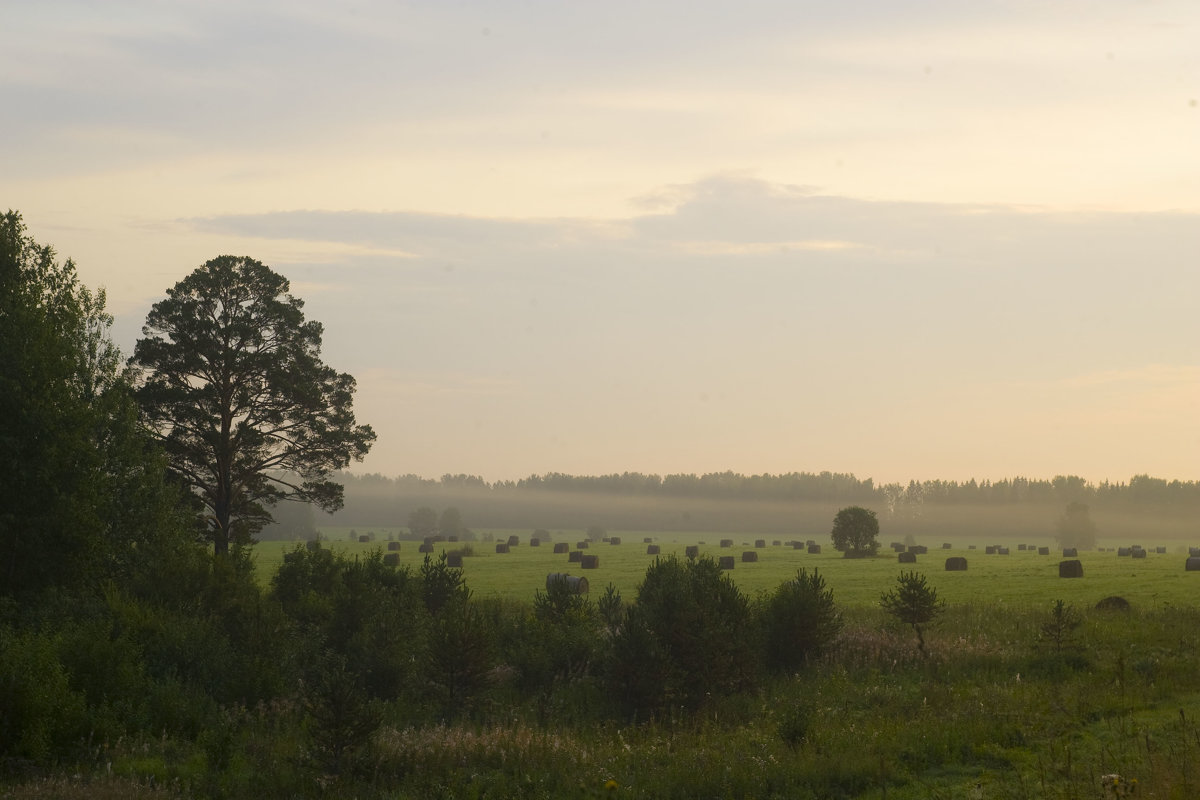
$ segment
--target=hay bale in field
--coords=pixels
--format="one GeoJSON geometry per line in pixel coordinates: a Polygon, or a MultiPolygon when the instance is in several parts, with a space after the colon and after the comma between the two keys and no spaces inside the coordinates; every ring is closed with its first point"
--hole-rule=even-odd
{"type": "Polygon", "coordinates": [[[587,578],[580,576],[573,576],[567,573],[548,573],[546,580],[546,588],[548,592],[556,583],[560,583],[566,586],[569,592],[573,594],[583,594],[589,592],[589,586],[587,578]]]}
{"type": "Polygon", "coordinates": [[[915,563],[917,559],[917,553],[910,551],[906,551],[897,554],[899,563],[915,563]]]}
{"type": "Polygon", "coordinates": [[[815,540],[808,539],[810,540],[806,540],[806,547],[810,547],[817,544],[815,540]]]}
{"type": "Polygon", "coordinates": [[[902,543],[892,543],[891,546],[894,552],[898,553],[907,552],[907,546],[902,543]]]}
{"type": "Polygon", "coordinates": [[[564,542],[560,542],[558,543],[554,543],[553,548],[553,553],[557,554],[566,553],[570,551],[570,547],[568,543],[564,542]]]}
{"type": "Polygon", "coordinates": [[[1132,548],[1128,547],[1118,547],[1117,552],[1117,557],[1130,557],[1132,554],[1132,548]]]}
{"type": "Polygon", "coordinates": [[[810,554],[821,554],[821,545],[813,543],[807,546],[807,552],[810,554]]]}
{"type": "Polygon", "coordinates": [[[454,551],[447,554],[447,558],[446,563],[449,568],[462,568],[463,564],[463,554],[460,552],[454,551]]]}
{"type": "Polygon", "coordinates": [[[621,537],[610,537],[609,542],[612,545],[621,545],[622,541],[621,537]]]}
{"type": "Polygon", "coordinates": [[[1079,578],[1083,577],[1083,570],[1082,563],[1078,560],[1066,560],[1059,563],[1059,578],[1079,578]]]}
{"type": "Polygon", "coordinates": [[[451,543],[458,543],[459,539],[458,535],[449,535],[446,540],[451,543]]]}
{"type": "Polygon", "coordinates": [[[952,545],[949,543],[943,543],[942,545],[942,549],[952,549],[952,545]]]}
{"type": "Polygon", "coordinates": [[[992,555],[996,553],[997,548],[994,546],[985,546],[985,553],[988,555],[992,555]]]}
{"type": "Polygon", "coordinates": [[[1007,547],[997,547],[997,551],[996,551],[998,555],[1006,555],[1010,554],[1010,549],[1007,547]]]}
{"type": "Polygon", "coordinates": [[[510,548],[519,546],[520,539],[518,535],[510,535],[507,539],[507,543],[510,548]]]}
{"type": "Polygon", "coordinates": [[[758,561],[758,553],[753,550],[749,550],[742,553],[741,559],[743,563],[750,563],[758,561]]]}
{"type": "Polygon", "coordinates": [[[792,544],[794,550],[804,550],[808,546],[804,543],[799,541],[794,541],[792,544]]]}
{"type": "Polygon", "coordinates": [[[721,539],[719,545],[722,548],[731,548],[733,545],[733,539],[721,539]]]}
{"type": "Polygon", "coordinates": [[[965,557],[951,557],[946,559],[945,566],[945,571],[967,571],[967,561],[965,557]]]}
{"type": "Polygon", "coordinates": [[[537,547],[541,545],[541,540],[536,537],[532,537],[529,542],[529,546],[533,547],[537,547]]]}
{"type": "Polygon", "coordinates": [[[655,544],[647,545],[646,551],[647,555],[658,555],[661,553],[661,549],[660,545],[655,544]]]}
{"type": "Polygon", "coordinates": [[[400,542],[394,541],[389,541],[387,549],[390,551],[398,551],[401,549],[400,542]]]}
{"type": "Polygon", "coordinates": [[[582,551],[577,550],[569,551],[568,558],[568,562],[581,563],[583,554],[582,551]]]}
{"type": "Polygon", "coordinates": [[[1050,549],[1047,545],[1046,547],[1038,547],[1037,551],[1039,555],[1050,555],[1050,549]]]}
{"type": "Polygon", "coordinates": [[[1132,548],[1132,558],[1139,559],[1143,559],[1147,557],[1147,552],[1145,549],[1138,547],[1140,548],[1132,548]]]}
{"type": "Polygon", "coordinates": [[[392,552],[393,553],[388,553],[383,556],[383,564],[386,566],[390,566],[394,567],[399,566],[399,554],[392,552]]]}
{"type": "Polygon", "coordinates": [[[370,536],[364,534],[357,537],[357,541],[360,543],[370,543],[370,536]]]}
{"type": "Polygon", "coordinates": [[[497,542],[495,545],[495,552],[499,554],[510,553],[510,547],[507,542],[497,542]]]}
{"type": "Polygon", "coordinates": [[[653,538],[651,537],[645,537],[643,541],[644,544],[649,544],[653,542],[653,538]]]}
{"type": "Polygon", "coordinates": [[[721,556],[719,559],[719,568],[722,570],[732,570],[735,566],[735,559],[731,556],[721,556]]]}
{"type": "Polygon", "coordinates": [[[911,552],[918,555],[927,554],[928,550],[928,547],[923,545],[913,545],[908,548],[908,552],[911,552]]]}
{"type": "Polygon", "coordinates": [[[585,554],[581,556],[580,563],[582,569],[597,569],[599,566],[599,556],[594,554],[585,554]]]}
{"type": "Polygon", "coordinates": [[[434,549],[434,544],[430,543],[419,545],[418,550],[419,553],[433,553],[434,549]]]}
{"type": "Polygon", "coordinates": [[[1200,557],[1200,547],[1189,547],[1189,556],[1196,557],[1200,557]]]}
{"type": "Polygon", "coordinates": [[[699,546],[694,545],[690,546],[685,546],[685,557],[689,559],[693,559],[698,558],[699,554],[699,546]]]}
{"type": "Polygon", "coordinates": [[[766,548],[766,540],[762,539],[755,540],[754,548],[766,548]]]}
{"type": "Polygon", "coordinates": [[[588,549],[589,545],[589,542],[585,540],[576,543],[576,548],[580,550],[588,549]]]}
{"type": "Polygon", "coordinates": [[[1200,571],[1200,556],[1189,556],[1185,564],[1185,571],[1200,571]]]}
{"type": "Polygon", "coordinates": [[[1155,550],[1156,554],[1166,554],[1168,549],[1164,546],[1156,546],[1155,550]]]}
{"type": "Polygon", "coordinates": [[[781,546],[781,540],[774,540],[773,539],[772,544],[773,547],[777,547],[781,546]]]}
{"type": "Polygon", "coordinates": [[[1027,549],[1027,545],[1025,544],[1018,544],[1018,551],[1026,551],[1027,549]]]}
{"type": "Polygon", "coordinates": [[[1078,549],[1074,547],[1070,547],[1068,548],[1063,548],[1062,553],[1063,557],[1068,558],[1074,558],[1078,557],[1078,549]]]}
{"type": "Polygon", "coordinates": [[[1131,610],[1131,604],[1124,598],[1120,596],[1108,596],[1097,602],[1095,609],[1100,611],[1121,612],[1127,612],[1131,610]]]}

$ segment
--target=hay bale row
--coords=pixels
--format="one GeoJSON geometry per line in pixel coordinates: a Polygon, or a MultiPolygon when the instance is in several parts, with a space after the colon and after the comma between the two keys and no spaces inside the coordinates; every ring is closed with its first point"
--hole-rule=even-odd
{"type": "Polygon", "coordinates": [[[966,571],[968,565],[965,557],[951,557],[946,559],[945,566],[945,571],[966,571]]]}

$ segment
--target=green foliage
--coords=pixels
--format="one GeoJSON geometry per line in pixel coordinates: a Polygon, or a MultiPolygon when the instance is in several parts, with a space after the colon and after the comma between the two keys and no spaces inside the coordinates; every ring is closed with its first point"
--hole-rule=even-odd
{"type": "Polygon", "coordinates": [[[231,544],[247,543],[254,532],[271,519],[268,508],[286,497],[306,501],[328,512],[342,507],[342,487],[330,479],[331,473],[364,456],[376,437],[370,427],[356,425],[351,406],[356,382],[350,375],[337,373],[320,361],[322,325],[304,320],[301,301],[290,296],[288,281],[254,259],[222,256],[206,263],[166,292],[168,297],[152,307],[129,364],[140,371],[142,382],[137,394],[147,428],[161,441],[175,475],[192,490],[209,511],[209,532],[216,554],[226,554],[231,544]]]}
{"type": "Polygon", "coordinates": [[[421,506],[410,512],[407,522],[410,532],[414,537],[423,539],[427,537],[432,537],[438,533],[438,516],[436,510],[427,506],[421,506]]]}
{"type": "Polygon", "coordinates": [[[946,605],[945,601],[938,598],[937,590],[928,584],[925,576],[914,571],[904,571],[898,577],[896,587],[882,594],[880,603],[884,610],[900,622],[911,626],[918,638],[919,650],[925,651],[924,628],[945,611],[946,605]]]}
{"type": "Polygon", "coordinates": [[[81,743],[88,729],[84,695],[70,687],[69,673],[58,658],[58,643],[52,635],[0,626],[0,766],[4,757],[32,762],[45,761],[65,754],[81,743]]]}
{"type": "Polygon", "coordinates": [[[306,726],[310,741],[309,757],[315,766],[327,774],[337,776],[358,764],[371,737],[378,729],[382,720],[382,711],[379,702],[368,695],[361,683],[361,674],[349,668],[344,657],[339,654],[324,653],[306,673],[303,695],[303,706],[307,719],[306,726]]]}
{"type": "Polygon", "coordinates": [[[726,572],[710,556],[684,562],[674,557],[656,559],[646,572],[635,604],[629,608],[624,624],[612,642],[609,683],[613,695],[622,698],[629,712],[649,712],[672,706],[699,708],[709,698],[732,694],[753,684],[756,669],[755,648],[749,602],[726,572]]]}
{"type": "Polygon", "coordinates": [[[810,573],[802,567],[793,580],[784,582],[762,603],[760,611],[768,666],[780,672],[793,672],[802,666],[807,659],[817,655],[832,642],[842,628],[841,615],[834,603],[832,591],[827,588],[817,569],[810,573]]]}
{"type": "Polygon", "coordinates": [[[1071,605],[1060,599],[1055,602],[1048,619],[1040,625],[1040,642],[1047,647],[1057,656],[1061,657],[1079,648],[1076,638],[1076,631],[1082,623],[1082,619],[1078,611],[1071,605]]]}
{"type": "Polygon", "coordinates": [[[831,536],[836,551],[843,552],[846,557],[862,557],[875,555],[880,545],[877,538],[879,533],[879,523],[874,511],[858,506],[852,506],[840,510],[835,516],[831,536]]]}

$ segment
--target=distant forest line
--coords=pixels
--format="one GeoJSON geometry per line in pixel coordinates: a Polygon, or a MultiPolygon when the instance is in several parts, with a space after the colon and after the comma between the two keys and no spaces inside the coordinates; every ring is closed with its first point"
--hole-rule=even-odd
{"type": "Polygon", "coordinates": [[[467,528],[583,529],[595,525],[614,530],[675,531],[735,531],[826,536],[835,511],[847,505],[863,505],[878,512],[885,539],[900,536],[1053,536],[1055,521],[1069,502],[1087,503],[1103,540],[1140,541],[1144,535],[1183,540],[1192,537],[1200,509],[1200,482],[1169,480],[1138,474],[1125,483],[1094,483],[1077,476],[956,481],[934,480],[881,484],[849,474],[828,472],[744,475],[729,471],[720,473],[659,475],[634,472],[595,476],[552,473],[490,483],[477,476],[461,474],[432,479],[414,475],[342,474],[336,478],[345,485],[345,508],[332,516],[308,514],[282,503],[275,515],[281,524],[263,531],[262,538],[288,538],[314,526],[405,528],[410,513],[420,507],[459,509],[467,528]]]}

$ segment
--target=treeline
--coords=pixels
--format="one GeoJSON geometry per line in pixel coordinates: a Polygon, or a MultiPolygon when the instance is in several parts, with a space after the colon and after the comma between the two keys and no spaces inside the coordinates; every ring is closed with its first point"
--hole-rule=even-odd
{"type": "Polygon", "coordinates": [[[431,479],[410,474],[392,478],[377,474],[339,476],[349,497],[363,498],[372,495],[435,497],[466,493],[495,496],[506,496],[561,493],[673,499],[697,499],[731,501],[811,502],[843,504],[870,504],[882,509],[921,505],[972,505],[977,506],[1050,505],[1082,502],[1113,510],[1200,510],[1200,481],[1169,480],[1136,474],[1127,482],[1090,482],[1078,476],[1057,476],[1051,479],[1009,478],[998,480],[931,480],[877,485],[871,478],[859,479],[852,474],[825,472],[745,475],[729,471],[717,473],[661,475],[627,472],[596,476],[578,476],[555,472],[490,483],[477,476],[460,474],[431,479]]]}

